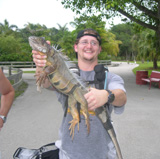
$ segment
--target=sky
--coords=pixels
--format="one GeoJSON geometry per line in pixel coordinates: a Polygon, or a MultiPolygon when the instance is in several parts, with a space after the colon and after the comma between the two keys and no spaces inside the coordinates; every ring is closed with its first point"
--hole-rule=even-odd
{"type": "MultiPolygon", "coordinates": [[[[59,25],[64,26],[67,22],[67,27],[70,31],[75,29],[71,27],[69,23],[72,21],[74,21],[74,17],[76,17],[76,14],[69,9],[65,9],[63,5],[61,4],[61,0],[13,0],[0,0],[0,23],[4,24],[4,21],[6,18],[9,23],[9,25],[17,25],[19,29],[20,28],[24,28],[25,26],[23,25],[30,23],[35,24],[39,24],[44,25],[48,28],[56,27],[58,30],[59,28],[57,24],[61,24],[59,25]]],[[[118,19],[114,19],[114,24],[118,24],[122,22],[118,19]]]]}

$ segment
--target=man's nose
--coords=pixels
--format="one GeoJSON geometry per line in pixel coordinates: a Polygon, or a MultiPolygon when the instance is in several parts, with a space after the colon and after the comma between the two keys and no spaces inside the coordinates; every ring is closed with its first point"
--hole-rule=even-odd
{"type": "Polygon", "coordinates": [[[86,46],[90,48],[91,46],[92,48],[92,46],[91,42],[88,42],[86,46]]]}

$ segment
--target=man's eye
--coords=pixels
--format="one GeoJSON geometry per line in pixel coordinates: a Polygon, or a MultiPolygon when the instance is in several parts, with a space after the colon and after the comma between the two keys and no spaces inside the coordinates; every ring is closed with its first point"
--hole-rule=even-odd
{"type": "Polygon", "coordinates": [[[85,45],[89,42],[83,41],[82,44],[85,45]]]}
{"type": "Polygon", "coordinates": [[[95,46],[97,43],[95,42],[91,42],[91,45],[95,46]]]}

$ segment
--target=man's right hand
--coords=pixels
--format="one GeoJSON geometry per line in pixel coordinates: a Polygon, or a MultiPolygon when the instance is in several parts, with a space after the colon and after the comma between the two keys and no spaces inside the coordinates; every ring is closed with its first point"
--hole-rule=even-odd
{"type": "Polygon", "coordinates": [[[32,55],[34,63],[36,64],[36,67],[44,67],[46,64],[46,60],[47,56],[45,55],[40,55],[40,53],[38,51],[32,50],[33,55],[32,55]]]}
{"type": "MultiPolygon", "coordinates": [[[[32,55],[34,63],[35,63],[37,67],[44,67],[46,64],[46,60],[47,56],[45,55],[40,55],[40,53],[38,51],[32,50],[32,54],[34,55],[32,55]]],[[[51,44],[50,41],[45,41],[49,44],[51,44]]]]}
{"type": "MultiPolygon", "coordinates": [[[[46,60],[47,56],[45,55],[41,55],[38,51],[32,50],[32,54],[34,55],[32,55],[34,63],[36,64],[36,78],[38,81],[41,72],[43,72],[43,69],[46,65],[47,60],[46,62],[46,60]]],[[[44,89],[45,88],[49,88],[51,85],[48,79],[46,79],[43,84],[44,89]]],[[[48,44],[50,44],[50,41],[47,41],[48,44]]]]}

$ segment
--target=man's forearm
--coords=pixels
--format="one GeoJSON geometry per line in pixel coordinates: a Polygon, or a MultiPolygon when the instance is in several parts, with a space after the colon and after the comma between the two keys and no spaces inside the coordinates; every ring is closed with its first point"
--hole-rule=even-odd
{"type": "Polygon", "coordinates": [[[10,109],[14,99],[14,94],[15,96],[14,90],[11,91],[7,94],[1,96],[1,104],[0,115],[8,116],[7,115],[10,109]]]}
{"type": "Polygon", "coordinates": [[[126,104],[127,99],[126,94],[123,90],[119,89],[114,89],[116,90],[111,90],[112,92],[115,96],[115,98],[112,104],[115,106],[122,106],[126,104]]]}

